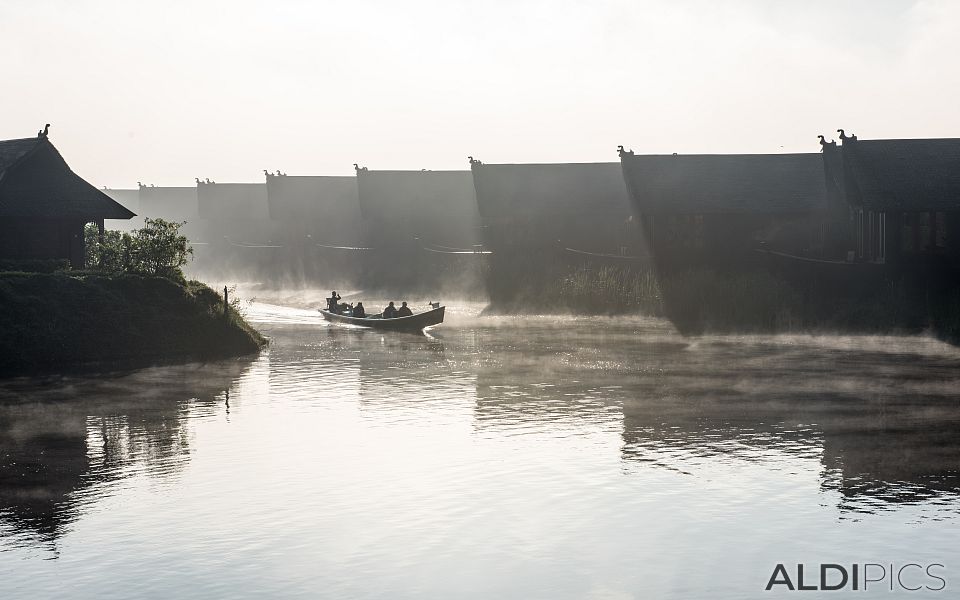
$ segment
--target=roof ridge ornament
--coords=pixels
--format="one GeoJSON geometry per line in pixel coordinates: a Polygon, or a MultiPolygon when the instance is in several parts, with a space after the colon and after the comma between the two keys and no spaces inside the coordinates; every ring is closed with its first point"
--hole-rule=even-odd
{"type": "Polygon", "coordinates": [[[357,163],[353,163],[356,172],[358,173],[361,171],[366,171],[369,169],[366,167],[360,167],[357,163]]]}
{"type": "Polygon", "coordinates": [[[828,143],[823,135],[818,135],[819,143],[823,149],[827,146],[837,146],[836,141],[832,140],[828,143]]]}
{"type": "Polygon", "coordinates": [[[853,141],[857,140],[857,136],[854,134],[847,136],[845,133],[844,129],[839,129],[836,131],[840,134],[839,137],[841,141],[849,140],[853,141]]]}
{"type": "Polygon", "coordinates": [[[38,131],[37,137],[43,139],[47,138],[48,136],[50,125],[51,124],[47,123],[42,130],[38,131]]]}
{"type": "Polygon", "coordinates": [[[484,163],[478,159],[476,159],[472,156],[468,156],[468,160],[470,165],[481,165],[484,163]]]}
{"type": "Polygon", "coordinates": [[[618,145],[617,148],[618,156],[622,157],[628,155],[632,156],[633,154],[634,156],[634,151],[632,149],[628,151],[626,150],[625,149],[623,145],[618,145]]]}

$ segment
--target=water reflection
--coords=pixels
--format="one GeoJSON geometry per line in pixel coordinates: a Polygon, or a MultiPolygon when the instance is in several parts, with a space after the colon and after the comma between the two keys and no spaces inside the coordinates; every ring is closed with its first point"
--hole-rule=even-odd
{"type": "MultiPolygon", "coordinates": [[[[634,396],[624,403],[623,457],[684,470],[684,465],[727,460],[776,462],[785,456],[797,459],[818,459],[822,464],[822,489],[839,491],[841,509],[869,512],[885,508],[884,503],[919,502],[947,493],[953,501],[960,488],[960,400],[957,394],[960,362],[954,352],[927,354],[927,342],[915,341],[913,351],[901,352],[877,347],[825,347],[812,338],[757,340],[705,339],[688,347],[677,347],[658,356],[656,375],[638,379],[634,396]]],[[[891,349],[902,345],[903,341],[889,340],[891,349]]]]}
{"type": "Polygon", "coordinates": [[[944,562],[954,557],[960,490],[958,479],[960,352],[929,339],[784,336],[680,338],[663,322],[640,319],[566,318],[480,318],[462,309],[432,336],[411,336],[326,325],[310,312],[275,308],[252,315],[271,336],[271,346],[254,362],[151,369],[120,376],[0,383],[0,560],[19,565],[0,581],[0,593],[23,588],[50,597],[65,578],[88,584],[77,597],[102,597],[104,588],[157,596],[315,597],[319,589],[334,597],[451,597],[468,588],[478,597],[586,597],[598,590],[625,597],[702,597],[738,598],[769,572],[772,551],[801,560],[929,559],[944,562]],[[61,553],[55,566],[29,560],[45,542],[61,553]],[[722,589],[715,589],[717,572],[731,574],[722,589]],[[693,573],[681,567],[691,562],[711,566],[693,573]],[[906,540],[910,556],[896,553],[906,540]]]}
{"type": "Polygon", "coordinates": [[[196,415],[221,410],[230,385],[250,367],[251,357],[214,363],[152,368],[124,375],[50,378],[39,385],[34,380],[9,380],[0,387],[0,530],[8,528],[29,540],[51,543],[77,518],[90,490],[137,473],[163,477],[178,472],[191,451],[186,426],[187,412],[196,415]]]}
{"type": "Polygon", "coordinates": [[[940,500],[960,511],[960,353],[935,341],[915,338],[779,336],[679,338],[651,323],[637,323],[633,327],[607,323],[600,329],[588,321],[572,328],[526,326],[519,333],[523,342],[492,327],[473,339],[477,377],[475,418],[477,428],[524,432],[552,430],[555,435],[573,436],[623,425],[621,455],[625,463],[705,477],[722,464],[742,461],[764,465],[773,472],[792,472],[817,468],[823,492],[837,492],[837,507],[852,513],[891,510],[897,504],[940,500]]]}

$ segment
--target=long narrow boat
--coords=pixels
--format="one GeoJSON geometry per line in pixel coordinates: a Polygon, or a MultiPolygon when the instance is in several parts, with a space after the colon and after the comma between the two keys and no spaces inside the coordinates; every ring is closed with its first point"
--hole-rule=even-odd
{"type": "Polygon", "coordinates": [[[323,309],[318,310],[327,321],[385,330],[412,332],[419,332],[425,328],[443,323],[445,307],[441,306],[431,310],[409,316],[384,319],[379,315],[367,317],[357,317],[335,314],[323,309]]]}

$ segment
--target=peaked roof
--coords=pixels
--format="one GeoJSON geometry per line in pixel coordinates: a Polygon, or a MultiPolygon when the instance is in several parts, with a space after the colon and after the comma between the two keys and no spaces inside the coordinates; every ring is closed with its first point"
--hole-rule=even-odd
{"type": "Polygon", "coordinates": [[[443,245],[460,249],[468,248],[480,241],[479,218],[472,176],[469,171],[425,171],[373,170],[359,169],[357,173],[358,196],[361,216],[369,225],[368,234],[372,236],[371,244],[386,240],[417,239],[423,244],[443,245]]]}
{"type": "Polygon", "coordinates": [[[266,180],[270,218],[278,220],[324,219],[335,218],[354,220],[360,219],[357,180],[356,176],[293,176],[268,174],[266,180]]]}
{"type": "Polygon", "coordinates": [[[548,215],[616,214],[622,217],[633,212],[624,182],[621,165],[617,163],[516,164],[488,164],[473,162],[472,169],[480,214],[485,217],[541,214],[548,215]]]}
{"type": "Polygon", "coordinates": [[[136,215],[74,173],[46,136],[39,137],[0,141],[0,216],[10,217],[107,219],[128,219],[136,215]]]}
{"type": "Polygon", "coordinates": [[[846,198],[852,204],[879,210],[957,210],[960,206],[960,139],[936,139],[844,140],[841,151],[846,198]]]}
{"type": "Polygon", "coordinates": [[[476,215],[476,201],[472,177],[470,171],[429,171],[371,170],[362,169],[357,172],[357,179],[360,209],[365,218],[378,217],[389,218],[393,215],[414,213],[423,216],[455,213],[467,216],[476,215]]]}
{"type": "Polygon", "coordinates": [[[198,195],[196,186],[159,187],[140,185],[139,189],[140,211],[143,216],[151,218],[160,218],[176,221],[192,221],[198,218],[198,195]]]}
{"type": "Polygon", "coordinates": [[[820,154],[667,155],[634,155],[627,153],[621,157],[624,176],[629,191],[640,212],[652,214],[744,214],[803,213],[824,208],[826,204],[826,190],[823,160],[820,154]]]}
{"type": "Polygon", "coordinates": [[[41,138],[22,138],[24,139],[0,140],[0,178],[9,166],[14,165],[17,161],[36,147],[41,138]]]}
{"type": "Polygon", "coordinates": [[[267,190],[266,184],[260,183],[202,183],[197,184],[198,211],[199,217],[207,219],[268,219],[267,190]]]}

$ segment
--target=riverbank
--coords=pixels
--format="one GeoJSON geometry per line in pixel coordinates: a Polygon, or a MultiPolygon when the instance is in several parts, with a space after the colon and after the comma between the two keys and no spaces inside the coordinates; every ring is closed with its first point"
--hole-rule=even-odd
{"type": "Polygon", "coordinates": [[[87,367],[137,366],[149,364],[213,359],[255,353],[267,343],[231,306],[224,315],[223,299],[217,292],[197,281],[181,282],[162,277],[134,275],[107,276],[81,273],[33,273],[7,272],[0,275],[0,374],[7,375],[87,367]]]}

